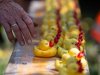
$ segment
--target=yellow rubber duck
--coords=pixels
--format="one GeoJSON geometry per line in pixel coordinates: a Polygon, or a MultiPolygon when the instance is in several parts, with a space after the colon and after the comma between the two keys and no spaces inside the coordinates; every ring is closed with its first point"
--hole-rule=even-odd
{"type": "Polygon", "coordinates": [[[49,44],[50,43],[46,40],[41,40],[41,41],[38,46],[35,46],[33,52],[35,56],[40,57],[52,57],[56,55],[57,51],[56,47],[54,46],[55,47],[50,47],[49,44]]]}

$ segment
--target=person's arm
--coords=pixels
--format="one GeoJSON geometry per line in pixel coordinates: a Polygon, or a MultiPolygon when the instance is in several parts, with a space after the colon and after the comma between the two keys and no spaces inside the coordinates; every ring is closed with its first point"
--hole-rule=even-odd
{"type": "Polygon", "coordinates": [[[34,35],[34,27],[33,23],[31,19],[21,6],[13,1],[14,0],[0,0],[0,25],[1,23],[3,27],[4,27],[7,34],[8,38],[11,42],[13,42],[15,38],[16,36],[17,41],[22,45],[26,44],[24,43],[30,44],[32,41],[32,37],[34,37],[33,33],[34,35]],[[15,37],[14,36],[12,32],[13,31],[15,35],[15,37]]]}
{"type": "Polygon", "coordinates": [[[13,0],[0,0],[0,4],[2,2],[6,2],[11,1],[13,0]]]}

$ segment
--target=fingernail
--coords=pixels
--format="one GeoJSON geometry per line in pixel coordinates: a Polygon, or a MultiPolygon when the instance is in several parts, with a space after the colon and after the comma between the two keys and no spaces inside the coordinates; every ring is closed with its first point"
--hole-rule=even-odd
{"type": "Polygon", "coordinates": [[[24,42],[20,42],[21,45],[24,46],[24,42]]]}
{"type": "Polygon", "coordinates": [[[28,40],[28,44],[31,44],[33,42],[30,40],[28,40]]]}

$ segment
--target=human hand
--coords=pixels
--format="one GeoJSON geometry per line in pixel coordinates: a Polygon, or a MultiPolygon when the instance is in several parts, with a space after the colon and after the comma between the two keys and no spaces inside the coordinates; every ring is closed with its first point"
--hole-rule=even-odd
{"type": "Polygon", "coordinates": [[[0,4],[0,22],[3,26],[7,34],[8,38],[11,42],[15,42],[14,41],[15,38],[16,36],[17,41],[22,45],[26,44],[24,43],[31,44],[32,40],[32,39],[34,36],[34,26],[32,21],[29,17],[27,13],[25,12],[21,6],[16,3],[12,1],[10,2],[9,2],[5,3],[7,2],[0,4]],[[13,33],[14,31],[15,36],[15,37],[14,37],[13,33]]]}

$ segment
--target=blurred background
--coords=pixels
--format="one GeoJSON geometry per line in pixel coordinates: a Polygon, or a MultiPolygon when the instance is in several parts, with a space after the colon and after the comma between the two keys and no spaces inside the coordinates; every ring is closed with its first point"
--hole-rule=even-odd
{"type": "MultiPolygon", "coordinates": [[[[87,58],[90,70],[90,75],[100,75],[100,0],[79,0],[80,7],[81,9],[82,17],[81,19],[82,27],[85,33],[86,41],[86,50],[87,56],[86,56],[87,58]]],[[[5,70],[10,57],[12,53],[14,47],[8,40],[5,32],[2,26],[0,24],[0,75],[3,75],[4,71],[5,70]]],[[[32,6],[32,3],[31,4],[32,6]]]]}

